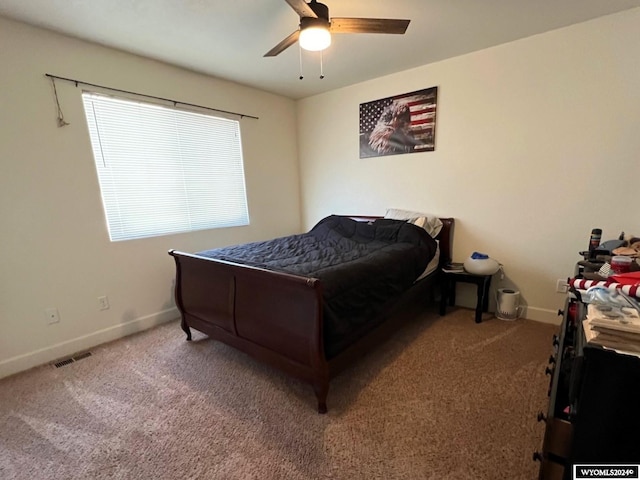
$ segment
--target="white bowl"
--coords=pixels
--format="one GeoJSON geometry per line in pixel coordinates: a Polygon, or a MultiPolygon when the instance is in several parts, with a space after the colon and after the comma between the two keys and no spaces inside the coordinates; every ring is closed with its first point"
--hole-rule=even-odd
{"type": "Polygon", "coordinates": [[[500,264],[495,260],[491,258],[481,259],[474,259],[470,257],[465,260],[463,264],[465,271],[472,274],[481,275],[492,275],[496,273],[500,268],[500,264]]]}

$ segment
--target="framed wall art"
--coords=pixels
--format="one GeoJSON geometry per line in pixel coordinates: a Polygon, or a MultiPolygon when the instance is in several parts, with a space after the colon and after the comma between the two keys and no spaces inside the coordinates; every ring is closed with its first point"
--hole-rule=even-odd
{"type": "Polygon", "coordinates": [[[360,104],[359,113],[360,158],[433,151],[435,150],[435,138],[437,95],[438,86],[360,104]]]}

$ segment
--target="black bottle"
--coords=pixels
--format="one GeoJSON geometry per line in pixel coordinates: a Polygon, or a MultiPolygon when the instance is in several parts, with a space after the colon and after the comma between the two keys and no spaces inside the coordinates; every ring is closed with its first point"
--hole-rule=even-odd
{"type": "Polygon", "coordinates": [[[602,230],[598,228],[593,228],[591,233],[588,250],[589,250],[589,255],[590,259],[595,259],[596,255],[595,249],[600,245],[601,236],[602,234],[602,230]]]}

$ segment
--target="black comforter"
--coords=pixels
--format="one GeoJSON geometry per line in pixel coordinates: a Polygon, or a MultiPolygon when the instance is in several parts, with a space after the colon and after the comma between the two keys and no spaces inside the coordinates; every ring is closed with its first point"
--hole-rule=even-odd
{"type": "Polygon", "coordinates": [[[422,229],[404,221],[381,219],[371,223],[359,222],[340,216],[329,216],[320,221],[308,233],[283,237],[267,241],[232,246],[199,252],[199,255],[297,275],[317,278],[322,281],[324,301],[323,310],[325,349],[329,358],[349,343],[354,335],[366,328],[366,324],[386,304],[395,299],[416,281],[436,253],[436,242],[422,229]]]}

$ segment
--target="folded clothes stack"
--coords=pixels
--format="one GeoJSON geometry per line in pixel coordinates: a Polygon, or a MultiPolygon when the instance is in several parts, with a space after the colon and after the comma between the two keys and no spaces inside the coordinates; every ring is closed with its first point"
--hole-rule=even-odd
{"type": "Polygon", "coordinates": [[[587,292],[586,299],[589,303],[587,309],[587,315],[583,325],[587,342],[624,353],[640,356],[640,304],[634,299],[625,294],[620,290],[612,290],[597,286],[590,288],[587,292]]]}

